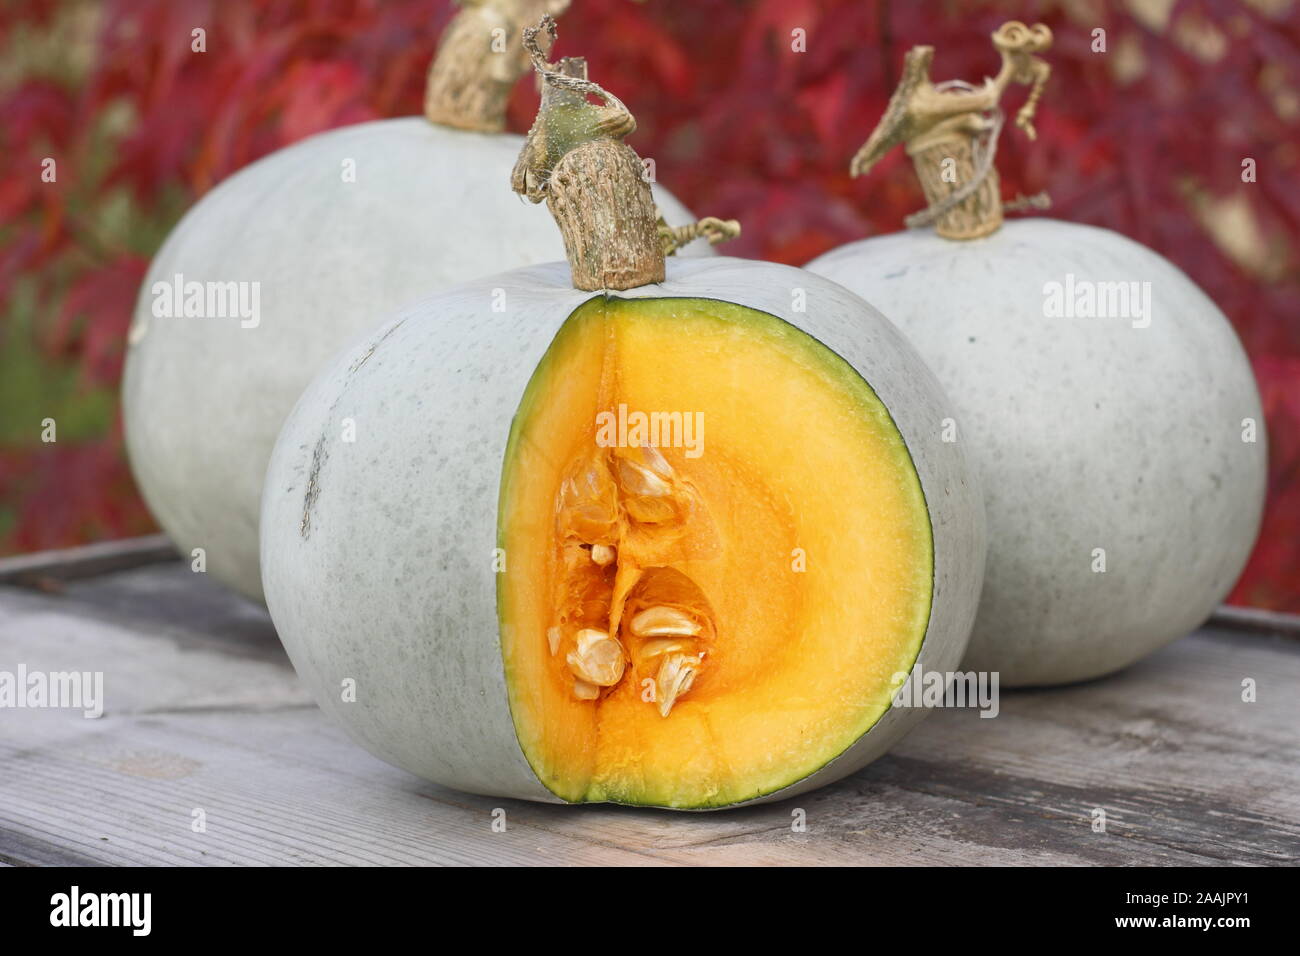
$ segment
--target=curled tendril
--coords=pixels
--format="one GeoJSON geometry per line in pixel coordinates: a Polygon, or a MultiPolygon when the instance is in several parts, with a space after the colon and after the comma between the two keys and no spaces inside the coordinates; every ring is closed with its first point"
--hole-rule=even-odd
{"type": "Polygon", "coordinates": [[[1040,23],[1030,27],[1019,21],[1007,21],[992,36],[995,47],[1000,51],[1011,53],[1036,53],[1044,51],[1051,46],[1053,37],[1049,27],[1040,23]]]}
{"type": "Polygon", "coordinates": [[[602,103],[620,116],[617,121],[610,121],[604,124],[608,131],[620,136],[627,136],[637,127],[629,109],[614,95],[588,79],[568,75],[555,69],[553,64],[549,63],[538,42],[539,33],[545,32],[553,45],[558,37],[556,21],[550,14],[544,14],[537,26],[525,28],[522,35],[522,44],[529,54],[535,68],[545,82],[566,90],[583,95],[593,95],[601,99],[602,103]]]}
{"type": "Polygon", "coordinates": [[[555,19],[549,14],[545,14],[536,26],[527,27],[523,30],[522,39],[522,45],[529,54],[535,68],[542,73],[548,72],[549,65],[537,39],[540,32],[545,32],[553,45],[558,36],[558,29],[555,19]]]}
{"type": "Polygon", "coordinates": [[[723,220],[716,217],[706,217],[695,222],[676,227],[669,226],[661,209],[656,208],[657,228],[663,253],[668,256],[674,255],[677,250],[699,237],[704,237],[711,246],[718,245],[738,237],[741,232],[741,224],[736,220],[723,220]]]}

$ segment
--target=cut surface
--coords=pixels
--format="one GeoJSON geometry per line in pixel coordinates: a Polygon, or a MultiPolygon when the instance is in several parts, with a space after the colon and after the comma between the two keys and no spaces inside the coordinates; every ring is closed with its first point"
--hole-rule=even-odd
{"type": "Polygon", "coordinates": [[[503,654],[513,719],[522,750],[542,782],[562,799],[705,808],[754,799],[802,779],[842,753],[880,718],[919,651],[929,619],[933,574],[931,531],[925,500],[910,455],[884,405],[851,366],[811,337],[772,315],[715,300],[593,298],[569,317],[533,376],[515,418],[503,470],[499,535],[508,562],[498,588],[503,654]]]}

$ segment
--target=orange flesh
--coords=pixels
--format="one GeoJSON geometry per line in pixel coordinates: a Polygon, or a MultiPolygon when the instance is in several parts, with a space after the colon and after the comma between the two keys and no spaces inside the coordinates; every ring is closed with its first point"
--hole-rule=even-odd
{"type": "Polygon", "coordinates": [[[501,489],[500,536],[508,560],[498,588],[503,654],[515,728],[525,755],[544,784],[563,799],[688,807],[724,806],[775,791],[813,772],[844,751],[879,719],[918,654],[929,618],[933,568],[928,511],[911,458],[884,406],[854,370],[823,345],[775,317],[728,303],[695,299],[597,299],[577,309],[557,336],[527,389],[512,430],[501,489]],[[687,448],[658,445],[691,512],[682,521],[646,525],[632,519],[625,505],[608,540],[617,546],[617,562],[604,569],[583,563],[597,533],[575,518],[563,482],[595,459],[617,472],[617,458],[642,454],[639,449],[597,447],[598,412],[616,412],[620,404],[633,411],[703,413],[704,432],[697,455],[687,448]],[[655,669],[639,667],[628,620],[643,605],[633,584],[645,568],[672,568],[699,589],[682,599],[705,621],[700,672],[666,715],[645,695],[655,669]],[[577,699],[566,653],[579,626],[603,627],[622,641],[630,659],[622,679],[594,700],[577,699]],[[553,655],[546,632],[559,625],[564,645],[553,655]],[[632,602],[620,627],[622,601],[630,585],[632,602]]]}

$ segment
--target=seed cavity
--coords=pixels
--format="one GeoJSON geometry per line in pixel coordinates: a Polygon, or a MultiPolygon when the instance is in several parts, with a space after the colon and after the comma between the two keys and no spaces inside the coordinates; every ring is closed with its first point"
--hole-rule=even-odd
{"type": "Polygon", "coordinates": [[[712,609],[698,584],[671,565],[713,556],[719,545],[715,529],[694,486],[678,474],[658,449],[646,445],[639,448],[598,449],[576,462],[560,485],[556,503],[557,563],[555,625],[546,630],[550,655],[562,658],[572,679],[572,696],[579,701],[599,701],[606,689],[618,686],[630,668],[631,682],[653,679],[655,694],[652,705],[664,719],[696,683],[716,635],[712,609]]]}

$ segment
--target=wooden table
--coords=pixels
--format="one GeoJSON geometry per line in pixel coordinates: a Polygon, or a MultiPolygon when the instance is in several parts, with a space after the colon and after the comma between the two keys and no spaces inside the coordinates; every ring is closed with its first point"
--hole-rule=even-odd
{"type": "Polygon", "coordinates": [[[1118,676],[1064,689],[1002,692],[1000,716],[982,720],[974,710],[937,710],[890,755],[837,785],[778,804],[721,813],[689,814],[601,806],[563,807],[477,797],[429,784],[372,758],[326,721],[301,687],[263,610],[229,594],[152,538],[0,561],[0,671],[103,671],[107,704],[99,720],[61,709],[0,709],[0,861],[11,864],[1216,864],[1295,864],[1300,853],[1300,641],[1296,618],[1232,612],[1118,676]],[[1256,681],[1257,702],[1242,702],[1242,681],[1256,681]],[[1105,810],[1106,832],[1093,831],[1094,809],[1105,810]],[[807,817],[804,833],[791,828],[800,808],[807,817]]]}

